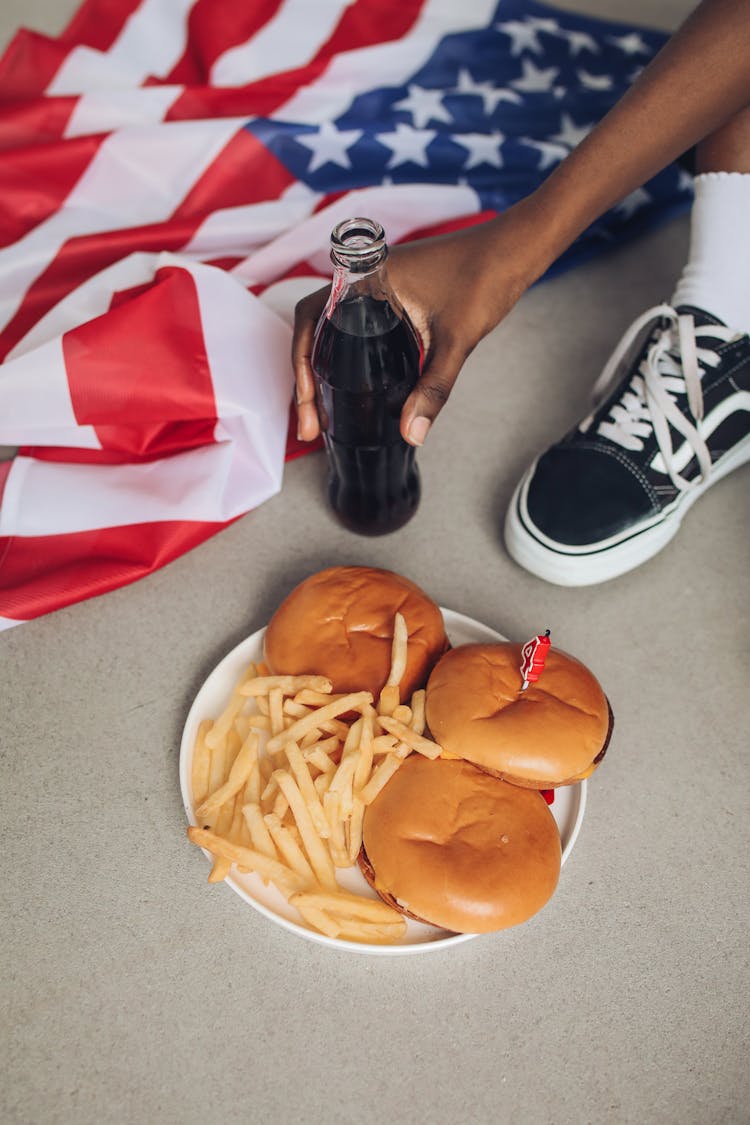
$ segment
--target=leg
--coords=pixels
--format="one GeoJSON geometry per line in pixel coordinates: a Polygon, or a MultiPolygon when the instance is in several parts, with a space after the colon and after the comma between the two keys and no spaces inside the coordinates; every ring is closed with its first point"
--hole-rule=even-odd
{"type": "Polygon", "coordinates": [[[537,576],[562,585],[585,585],[610,579],[645,562],[670,542],[688,508],[709,486],[750,459],[750,183],[750,107],[702,141],[695,152],[695,196],[691,218],[690,254],[671,302],[648,311],[635,324],[611,358],[595,387],[593,412],[574,431],[538,458],[517,487],[506,517],[505,542],[511,556],[537,576]],[[626,359],[640,333],[642,345],[631,361],[626,359]]]}
{"type": "Polygon", "coordinates": [[[733,117],[724,125],[699,143],[696,149],[696,174],[725,171],[750,174],[750,106],[733,117]]]}

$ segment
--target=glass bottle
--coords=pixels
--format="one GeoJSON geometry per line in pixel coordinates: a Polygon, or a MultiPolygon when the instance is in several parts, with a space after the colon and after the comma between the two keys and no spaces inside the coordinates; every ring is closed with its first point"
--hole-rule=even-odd
{"type": "Polygon", "coordinates": [[[327,453],[329,473],[328,496],[332,508],[346,528],[365,535],[381,535],[399,529],[414,515],[420,500],[420,482],[414,447],[405,442],[398,431],[402,406],[419,378],[421,357],[419,339],[403,307],[389,285],[385,266],[388,250],[382,225],[367,218],[351,218],[336,225],[331,236],[331,259],[335,268],[329,300],[316,329],[312,358],[318,410],[327,453]]]}

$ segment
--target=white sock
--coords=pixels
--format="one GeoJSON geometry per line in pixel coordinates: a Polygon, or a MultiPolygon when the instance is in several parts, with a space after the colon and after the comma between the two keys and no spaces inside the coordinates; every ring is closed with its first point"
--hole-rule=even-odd
{"type": "Polygon", "coordinates": [[[695,196],[692,210],[689,257],[671,301],[672,305],[692,305],[711,313],[738,331],[750,333],[750,173],[710,172],[694,177],[695,196]]]}

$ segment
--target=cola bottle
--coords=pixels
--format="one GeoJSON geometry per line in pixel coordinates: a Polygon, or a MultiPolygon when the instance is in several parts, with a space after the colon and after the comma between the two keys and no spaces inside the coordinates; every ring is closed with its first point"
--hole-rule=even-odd
{"type": "Polygon", "coordinates": [[[363,535],[380,535],[399,529],[414,515],[420,500],[420,482],[414,447],[405,442],[398,431],[402,406],[418,380],[420,368],[420,346],[418,337],[400,302],[389,286],[385,266],[388,250],[382,225],[369,219],[353,217],[338,224],[331,234],[331,258],[335,270],[329,300],[317,326],[312,354],[317,404],[328,460],[328,497],[332,509],[347,528],[363,535]]]}

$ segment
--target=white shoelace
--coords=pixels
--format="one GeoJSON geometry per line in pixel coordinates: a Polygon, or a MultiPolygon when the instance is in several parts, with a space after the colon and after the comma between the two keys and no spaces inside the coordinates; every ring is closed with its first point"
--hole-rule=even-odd
{"type": "MultiPolygon", "coordinates": [[[[712,347],[699,347],[699,340],[709,337],[714,340],[729,341],[737,335],[735,331],[722,325],[696,326],[691,314],[678,312],[667,303],[646,310],[628,329],[612,354],[593,389],[594,402],[599,403],[605,399],[619,373],[620,364],[640,332],[652,321],[662,319],[669,322],[657,332],[637,370],[618,402],[611,409],[609,419],[600,423],[596,432],[626,449],[640,451],[653,429],[667,473],[677,489],[683,491],[693,488],[707,480],[711,471],[711,454],[697,427],[703,417],[703,395],[701,381],[703,371],[720,363],[720,357],[712,347]],[[681,476],[674,464],[670,425],[689,443],[698,461],[700,475],[690,480],[681,476]],[[688,408],[695,424],[683,413],[675,400],[677,395],[686,395],[688,408]]],[[[592,418],[591,414],[581,425],[585,431],[592,418]]]]}

